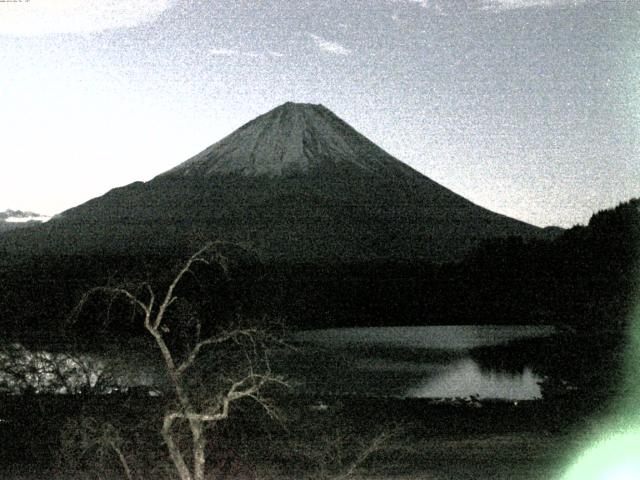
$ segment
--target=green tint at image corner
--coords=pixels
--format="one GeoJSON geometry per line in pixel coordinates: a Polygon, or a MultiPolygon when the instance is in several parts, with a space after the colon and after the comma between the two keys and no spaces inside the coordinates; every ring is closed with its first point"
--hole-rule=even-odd
{"type": "Polygon", "coordinates": [[[563,476],[561,480],[640,480],[640,429],[636,432],[623,434],[617,433],[609,435],[603,435],[603,439],[596,444],[578,458],[576,462],[563,476]]]}
{"type": "MultiPolygon", "coordinates": [[[[598,440],[588,449],[577,457],[574,462],[562,476],[560,480],[640,480],[640,288],[637,288],[631,311],[628,319],[627,342],[624,355],[624,396],[615,407],[617,420],[612,423],[611,431],[601,433],[598,440]]],[[[640,285],[640,240],[635,255],[636,285],[640,285]]]]}

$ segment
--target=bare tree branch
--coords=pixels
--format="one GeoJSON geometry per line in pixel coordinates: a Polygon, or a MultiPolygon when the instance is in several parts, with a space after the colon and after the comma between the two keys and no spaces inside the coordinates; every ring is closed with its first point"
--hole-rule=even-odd
{"type": "Polygon", "coordinates": [[[175,302],[176,298],[174,294],[175,289],[185,275],[191,271],[192,266],[196,263],[203,263],[209,266],[210,262],[203,257],[204,253],[210,250],[215,246],[221,244],[218,242],[208,242],[190,257],[175,277],[167,289],[164,299],[160,305],[158,313],[155,318],[153,326],[155,329],[159,329],[164,317],[166,310],[171,304],[175,302]]]}
{"type": "MultiPolygon", "coordinates": [[[[144,314],[144,327],[154,339],[163,359],[166,372],[172,384],[179,407],[165,412],[161,433],[175,467],[181,480],[204,480],[205,450],[204,423],[227,420],[232,402],[245,398],[252,399],[262,406],[271,416],[275,416],[275,409],[261,396],[261,389],[268,384],[287,385],[283,378],[272,374],[264,341],[261,337],[267,337],[259,328],[252,327],[227,329],[215,336],[201,339],[202,324],[200,318],[195,318],[195,327],[190,323],[195,340],[180,361],[171,349],[165,337],[170,331],[166,324],[166,316],[170,306],[177,301],[176,290],[186,274],[193,273],[194,264],[216,264],[226,272],[229,268],[229,259],[216,249],[227,242],[208,242],[191,256],[183,265],[166,289],[159,304],[155,308],[156,294],[148,283],[141,285],[147,291],[146,300],[124,287],[96,287],[85,293],[71,316],[75,321],[84,305],[92,295],[100,293],[123,297],[144,314]],[[206,347],[221,346],[228,343],[243,352],[246,363],[246,371],[239,380],[230,381],[229,385],[217,394],[213,393],[214,402],[205,402],[205,409],[195,401],[185,374],[195,365],[206,347]],[[174,439],[173,427],[177,420],[187,421],[191,434],[192,446],[191,455],[193,467],[188,466],[181,448],[174,439]],[[264,367],[265,372],[256,373],[256,365],[264,367]]],[[[235,366],[232,359],[226,359],[226,367],[235,366]]]]}
{"type": "MultiPolygon", "coordinates": [[[[243,329],[239,330],[234,330],[225,332],[219,336],[210,338],[197,342],[185,359],[176,370],[180,373],[182,373],[192,366],[198,355],[203,348],[209,345],[220,344],[234,339],[237,337],[243,336],[250,338],[255,334],[259,333],[257,329],[243,329]]],[[[197,335],[199,338],[200,330],[199,324],[198,322],[197,331],[197,335]]]]}

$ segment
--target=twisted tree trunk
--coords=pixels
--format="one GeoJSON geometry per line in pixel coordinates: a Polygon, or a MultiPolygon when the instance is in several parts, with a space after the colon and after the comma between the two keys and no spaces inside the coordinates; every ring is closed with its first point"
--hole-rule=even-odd
{"type": "Polygon", "coordinates": [[[173,421],[175,420],[175,416],[172,414],[166,414],[163,421],[162,436],[169,452],[170,457],[179,474],[180,480],[193,480],[193,478],[190,471],[178,446],[173,439],[172,430],[173,421]]]}
{"type": "Polygon", "coordinates": [[[205,457],[205,450],[206,440],[204,434],[203,422],[198,420],[191,420],[190,425],[192,434],[193,448],[193,456],[194,454],[193,462],[194,480],[204,480],[206,458],[205,457]]]}

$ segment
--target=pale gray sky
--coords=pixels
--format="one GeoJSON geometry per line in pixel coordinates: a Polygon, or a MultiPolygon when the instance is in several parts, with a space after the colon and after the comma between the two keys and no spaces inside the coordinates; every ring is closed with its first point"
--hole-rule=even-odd
{"type": "Polygon", "coordinates": [[[485,207],[541,226],[585,223],[593,212],[640,194],[640,2],[633,0],[326,0],[322,1],[58,0],[32,0],[28,2],[0,2],[0,160],[0,207],[54,214],[121,185],[150,178],[178,164],[256,116],[286,101],[322,103],[399,159],[456,192],[485,207]]]}

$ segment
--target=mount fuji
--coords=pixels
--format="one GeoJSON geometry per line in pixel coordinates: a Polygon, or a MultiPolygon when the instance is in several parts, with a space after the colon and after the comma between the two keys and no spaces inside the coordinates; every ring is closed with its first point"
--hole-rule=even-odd
{"type": "Polygon", "coordinates": [[[321,105],[286,103],[258,117],[185,162],[145,183],[138,182],[116,189],[60,214],[45,224],[0,235],[0,248],[17,253],[90,253],[183,252],[195,237],[249,243],[263,259],[299,262],[393,260],[426,260],[439,262],[458,260],[484,239],[516,235],[528,238],[549,236],[545,230],[493,212],[476,205],[435,182],[388,154],[321,105]]]}

